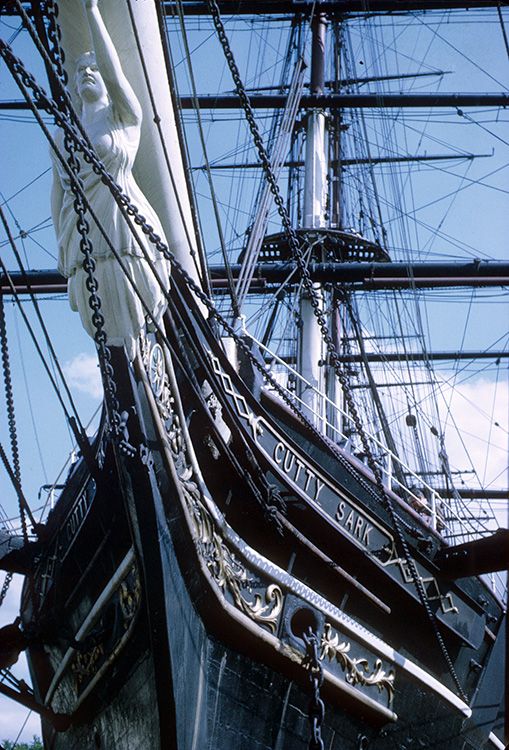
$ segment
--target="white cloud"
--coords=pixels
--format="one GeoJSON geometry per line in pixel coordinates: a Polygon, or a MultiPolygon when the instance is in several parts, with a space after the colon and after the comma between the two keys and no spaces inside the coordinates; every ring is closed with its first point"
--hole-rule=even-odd
{"type": "Polygon", "coordinates": [[[96,356],[91,355],[84,353],[80,353],[71,360],[66,362],[63,369],[70,385],[80,391],[96,399],[101,398],[103,393],[100,373],[96,356]]]}
{"type": "Polygon", "coordinates": [[[491,380],[480,378],[471,382],[459,384],[454,390],[445,385],[443,391],[446,403],[450,404],[450,415],[445,415],[445,404],[442,402],[446,427],[446,444],[451,462],[457,466],[464,468],[467,460],[467,453],[482,483],[486,485],[501,488],[507,487],[508,422],[509,404],[509,389],[506,380],[498,383],[491,380]]]}

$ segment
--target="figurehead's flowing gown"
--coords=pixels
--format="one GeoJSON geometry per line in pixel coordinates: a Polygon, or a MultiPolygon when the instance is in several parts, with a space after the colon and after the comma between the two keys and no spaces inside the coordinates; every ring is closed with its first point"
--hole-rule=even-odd
{"type": "MultiPolygon", "coordinates": [[[[141,300],[159,323],[166,306],[165,293],[169,288],[170,264],[138,226],[137,233],[142,246],[133,235],[121,211],[109,189],[88,163],[80,158],[80,175],[87,201],[91,210],[86,214],[96,267],[95,272],[108,344],[115,346],[125,345],[130,359],[134,357],[136,339],[145,322],[146,312],[141,300]],[[123,269],[115,257],[109,243],[113,246],[121,258],[123,269]],[[159,279],[155,275],[145,257],[150,259],[159,279]],[[99,225],[104,229],[108,239],[104,237],[99,225]],[[92,215],[97,217],[97,224],[92,215]]],[[[92,321],[92,310],[89,304],[90,294],[86,286],[87,275],[83,269],[84,256],[80,248],[80,235],[77,230],[77,215],[73,207],[74,197],[70,187],[70,177],[59,159],[52,156],[63,191],[63,200],[56,222],[57,239],[59,248],[59,270],[68,280],[69,301],[72,309],[79,312],[84,327],[92,338],[96,330],[92,321]]],[[[108,117],[111,128],[93,145],[106,170],[160,238],[166,243],[159,219],[135,181],[132,171],[139,143],[139,129],[125,127],[111,108],[108,117]]],[[[60,147],[64,139],[59,131],[57,139],[60,147]]]]}

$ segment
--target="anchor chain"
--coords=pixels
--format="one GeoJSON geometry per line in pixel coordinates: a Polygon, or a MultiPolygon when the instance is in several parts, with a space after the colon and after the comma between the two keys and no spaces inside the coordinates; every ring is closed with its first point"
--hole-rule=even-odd
{"type": "MultiPolygon", "coordinates": [[[[97,349],[111,431],[115,437],[120,437],[125,431],[116,394],[116,386],[109,347],[107,345],[107,337],[104,329],[105,319],[101,312],[102,303],[99,293],[99,287],[95,274],[96,263],[93,254],[93,246],[89,239],[89,223],[86,217],[87,207],[84,198],[84,193],[80,175],[80,165],[73,139],[67,130],[64,130],[64,146],[67,153],[67,163],[76,180],[71,180],[70,184],[74,197],[73,207],[77,217],[76,224],[80,240],[80,250],[83,256],[82,266],[87,276],[85,284],[90,296],[88,302],[92,312],[91,319],[95,329],[94,339],[97,349]]],[[[47,0],[47,8],[49,21],[48,36],[51,43],[50,54],[59,82],[59,104],[67,116],[71,116],[72,106],[66,90],[68,78],[64,68],[65,54],[61,46],[61,33],[58,21],[58,7],[53,0],[47,0]]]]}
{"type": "Polygon", "coordinates": [[[323,670],[319,658],[319,642],[318,637],[310,625],[307,630],[302,633],[302,637],[306,646],[306,655],[303,662],[309,673],[309,679],[312,693],[308,708],[308,717],[310,725],[310,739],[308,745],[308,750],[324,750],[324,743],[321,734],[321,728],[323,723],[325,712],[325,706],[320,694],[320,689],[323,683],[323,670]]]}
{"type": "Polygon", "coordinates": [[[287,237],[290,249],[300,271],[305,291],[309,297],[320,332],[327,349],[329,360],[342,387],[347,407],[359,436],[381,500],[388,511],[395,529],[398,542],[410,570],[414,585],[422,605],[430,622],[438,644],[453,680],[462,698],[467,700],[463,690],[427,597],[422,581],[403,533],[400,521],[384,486],[381,471],[375,460],[349,385],[348,379],[341,367],[341,362],[332,337],[308,268],[303,250],[293,227],[261,137],[251,104],[234,58],[216,0],[206,0],[236,88],[265,176],[268,182],[287,237]]]}
{"type": "MultiPolygon", "coordinates": [[[[3,299],[0,297],[0,341],[5,393],[6,399],[6,406],[14,476],[17,487],[21,487],[21,472],[18,441],[17,436],[14,402],[10,363],[7,336],[7,332],[3,299]]],[[[24,543],[28,543],[28,532],[26,519],[25,508],[18,492],[18,505],[24,543]]]]}
{"type": "MultiPolygon", "coordinates": [[[[340,367],[339,357],[318,300],[308,268],[296,234],[292,227],[258,130],[247,95],[244,90],[243,96],[239,93],[241,100],[247,102],[246,116],[257,137],[253,135],[265,173],[274,194],[275,201],[289,239],[289,243],[298,265],[334,369],[343,388],[348,407],[368,459],[368,464],[373,474],[378,493],[391,518],[400,547],[408,564],[417,593],[429,620],[449,671],[462,699],[467,700],[426,595],[424,587],[402,531],[401,523],[385,490],[380,470],[375,462],[346,378],[340,367]]],[[[232,335],[249,358],[267,379],[267,375],[231,326],[221,316],[210,299],[186,272],[168,248],[109,174],[84,139],[77,134],[70,120],[47,95],[12,52],[11,48],[0,39],[0,53],[10,69],[18,74],[22,80],[34,93],[35,101],[54,117],[56,124],[63,128],[95,172],[102,177],[120,208],[124,211],[130,225],[134,222],[166,258],[172,262],[173,267],[184,280],[190,290],[204,303],[211,315],[219,322],[226,332],[232,335]]],[[[222,37],[229,50],[229,45],[216,2],[208,0],[214,20],[223,30],[222,37]]],[[[236,79],[243,91],[242,81],[230,50],[229,54],[236,71],[236,79]]],[[[309,422],[292,404],[292,408],[316,435],[309,422]]],[[[276,385],[279,394],[283,391],[276,385]]]]}
{"type": "Polygon", "coordinates": [[[65,54],[61,46],[61,31],[58,22],[59,9],[54,0],[46,0],[46,17],[48,21],[47,29],[47,33],[49,44],[49,54],[52,60],[55,72],[59,80],[63,85],[58,88],[58,101],[64,105],[68,102],[66,87],[68,81],[68,77],[64,68],[65,58],[65,54]]]}
{"type": "Polygon", "coordinates": [[[89,238],[89,224],[86,217],[86,208],[84,200],[81,180],[79,176],[80,166],[74,147],[74,142],[66,131],[64,138],[64,143],[68,156],[68,163],[71,170],[79,182],[79,186],[71,180],[71,187],[74,197],[73,207],[77,217],[77,229],[80,236],[80,250],[83,256],[82,266],[87,276],[85,283],[89,296],[88,303],[92,311],[91,319],[95,329],[94,339],[98,352],[99,361],[111,429],[114,436],[120,435],[121,429],[120,407],[116,394],[116,387],[113,368],[111,364],[111,354],[108,346],[106,333],[104,328],[105,320],[101,312],[101,301],[98,284],[95,274],[96,265],[93,255],[93,248],[89,238]]]}
{"type": "Polygon", "coordinates": [[[3,603],[9,588],[11,582],[13,578],[13,572],[8,572],[5,577],[0,594],[0,608],[3,603]]]}
{"type": "MultiPolygon", "coordinates": [[[[15,415],[10,363],[7,339],[7,333],[3,298],[0,297],[0,341],[6,400],[6,405],[12,456],[13,470],[17,483],[21,485],[21,474],[15,415]]],[[[24,542],[28,543],[28,533],[24,506],[18,494],[18,505],[24,542]]],[[[0,607],[2,606],[13,578],[13,574],[7,571],[0,593],[0,607]]]]}
{"type": "MultiPolygon", "coordinates": [[[[306,292],[309,297],[323,340],[326,345],[329,358],[344,392],[348,409],[360,438],[366,455],[371,455],[371,450],[346,376],[341,367],[341,363],[315,288],[312,279],[304,253],[287,210],[278,184],[272,169],[254,114],[231,49],[216,0],[207,0],[212,19],[225,55],[251,134],[261,162],[265,177],[268,182],[287,237],[290,249],[299,269],[306,292]]],[[[378,466],[373,462],[372,470],[384,493],[382,478],[378,466]]]]}

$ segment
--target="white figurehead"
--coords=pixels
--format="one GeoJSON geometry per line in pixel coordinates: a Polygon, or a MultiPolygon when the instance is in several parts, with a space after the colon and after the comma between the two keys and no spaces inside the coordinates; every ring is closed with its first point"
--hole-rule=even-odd
{"type": "MultiPolygon", "coordinates": [[[[87,163],[80,159],[80,176],[83,182],[86,200],[97,222],[87,212],[87,219],[90,226],[89,236],[96,265],[96,276],[108,342],[112,346],[125,346],[130,358],[134,357],[136,339],[145,322],[146,312],[138,294],[158,322],[166,307],[165,293],[169,287],[170,264],[140,230],[141,246],[132,233],[111,193],[87,163]],[[123,269],[113,254],[109,242],[122,260],[123,269]]],[[[80,56],[76,62],[75,89],[81,110],[81,122],[97,154],[109,173],[161,239],[166,242],[159,219],[136,183],[132,171],[140,140],[142,113],[137,97],[123,72],[119,58],[102,18],[97,0],[86,0],[85,7],[94,49],[80,56]]],[[[68,174],[58,159],[53,158],[54,174],[52,196],[52,214],[59,247],[59,270],[67,278],[71,309],[79,311],[84,328],[93,337],[95,333],[87,288],[79,235],[76,228],[76,214],[73,207],[74,199],[68,174]]],[[[56,139],[64,158],[63,136],[60,130],[56,139]]]]}

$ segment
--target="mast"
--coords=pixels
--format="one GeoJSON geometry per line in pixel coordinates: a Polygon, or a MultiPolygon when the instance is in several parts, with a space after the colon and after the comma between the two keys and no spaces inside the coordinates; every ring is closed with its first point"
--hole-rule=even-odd
{"type": "MultiPolygon", "coordinates": [[[[329,146],[328,150],[329,158],[328,173],[330,186],[329,223],[330,228],[339,230],[343,229],[341,192],[342,188],[342,164],[341,137],[343,113],[340,109],[329,113],[329,146]]],[[[344,403],[340,412],[334,405],[339,404],[343,399],[343,394],[338,382],[334,367],[326,366],[326,373],[327,409],[328,435],[333,441],[337,439],[336,429],[343,435],[343,420],[341,416],[344,410],[344,403]]],[[[343,31],[341,20],[331,19],[333,79],[330,83],[332,90],[337,93],[343,85],[341,78],[342,74],[341,59],[342,35],[343,31]]],[[[333,287],[330,293],[331,310],[330,315],[330,329],[337,352],[341,351],[341,335],[342,331],[340,309],[340,301],[338,289],[333,287]]]]}
{"type": "MultiPolygon", "coordinates": [[[[308,111],[307,116],[304,187],[303,220],[304,229],[322,229],[325,225],[326,187],[327,168],[325,150],[325,135],[326,119],[324,110],[313,109],[308,111]]],[[[303,296],[300,305],[301,327],[299,341],[299,363],[302,376],[309,386],[304,386],[300,395],[305,406],[309,407],[311,419],[317,423],[322,420],[322,407],[315,389],[323,392],[323,369],[321,365],[323,356],[323,343],[311,301],[307,296],[303,296]]],[[[325,79],[325,55],[326,19],[325,14],[318,13],[313,20],[312,25],[311,79],[310,88],[312,94],[319,94],[324,91],[325,79]]],[[[324,302],[322,286],[318,284],[314,286],[323,308],[324,302]]],[[[313,252],[310,246],[309,253],[313,252]]]]}

